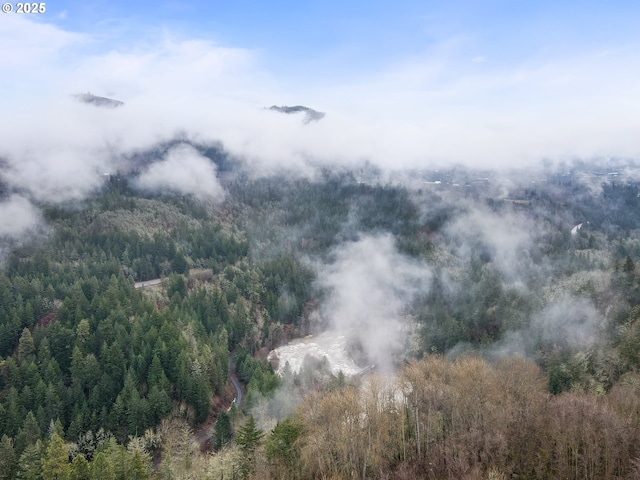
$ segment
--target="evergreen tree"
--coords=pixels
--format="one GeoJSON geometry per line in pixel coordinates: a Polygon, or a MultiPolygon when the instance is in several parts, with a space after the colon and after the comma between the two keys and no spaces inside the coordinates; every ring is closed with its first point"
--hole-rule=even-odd
{"type": "Polygon", "coordinates": [[[49,424],[48,432],[50,437],[51,437],[55,434],[59,436],[60,438],[64,438],[65,434],[64,429],[60,420],[60,418],[56,418],[55,422],[52,418],[49,424]]]}
{"type": "Polygon", "coordinates": [[[113,466],[109,460],[105,452],[99,452],[94,458],[90,466],[91,480],[115,480],[116,478],[115,472],[113,466]]]}
{"type": "Polygon", "coordinates": [[[12,439],[5,435],[3,435],[0,441],[0,480],[12,480],[15,478],[16,466],[17,468],[16,455],[12,439]]]}
{"type": "Polygon", "coordinates": [[[5,427],[5,433],[10,436],[15,436],[19,430],[24,418],[24,410],[20,404],[19,400],[19,396],[16,388],[12,386],[9,390],[8,394],[5,400],[5,409],[6,415],[4,419],[5,427]]]}
{"type": "Polygon", "coordinates": [[[150,387],[157,386],[159,390],[163,391],[167,391],[169,388],[169,380],[168,380],[161,363],[160,358],[157,354],[154,354],[151,364],[149,368],[148,377],[148,383],[150,387]]]}
{"type": "Polygon", "coordinates": [[[287,418],[276,425],[272,432],[266,440],[265,451],[268,460],[275,466],[289,470],[294,468],[299,464],[300,458],[300,450],[298,442],[303,433],[303,427],[300,421],[296,418],[287,418]]]}
{"type": "Polygon", "coordinates": [[[193,406],[195,415],[195,421],[199,423],[203,422],[208,417],[211,404],[210,402],[211,392],[210,386],[208,380],[201,374],[192,377],[189,387],[188,397],[189,403],[193,406]]]}
{"type": "Polygon", "coordinates": [[[89,464],[83,454],[78,454],[73,460],[71,466],[71,471],[69,476],[69,480],[91,480],[89,464]]]}
{"type": "Polygon", "coordinates": [[[6,412],[4,407],[1,402],[0,405],[0,432],[5,432],[6,418],[6,412]]]}
{"type": "Polygon", "coordinates": [[[32,411],[29,411],[26,417],[23,425],[16,439],[16,446],[20,454],[29,444],[34,444],[41,438],[41,431],[37,421],[32,411]]]}
{"type": "Polygon", "coordinates": [[[232,429],[230,415],[223,411],[218,414],[217,417],[212,440],[213,446],[216,450],[219,450],[230,442],[232,435],[232,429]]]}
{"type": "Polygon", "coordinates": [[[141,454],[136,450],[131,457],[130,462],[127,478],[131,480],[148,480],[149,478],[148,466],[146,466],[141,454]]]}
{"type": "Polygon", "coordinates": [[[257,447],[264,434],[261,430],[257,429],[254,417],[252,414],[246,422],[238,431],[236,442],[245,453],[253,453],[257,447]]]}
{"type": "Polygon", "coordinates": [[[627,256],[624,263],[623,267],[623,271],[628,274],[633,273],[635,270],[635,264],[633,260],[630,256],[627,256]]]}
{"type": "Polygon", "coordinates": [[[19,342],[18,347],[18,356],[19,360],[24,360],[35,351],[34,342],[31,333],[29,329],[25,327],[22,332],[19,342]]]}
{"type": "Polygon", "coordinates": [[[241,473],[246,477],[255,469],[255,461],[254,454],[264,434],[261,430],[257,429],[254,417],[250,416],[246,423],[239,429],[236,437],[236,441],[244,455],[241,465],[241,473]]]}
{"type": "Polygon", "coordinates": [[[20,480],[39,480],[41,476],[42,463],[43,447],[42,443],[39,439],[35,444],[29,445],[25,449],[19,459],[17,477],[20,480]]]}
{"type": "Polygon", "coordinates": [[[54,432],[51,437],[50,442],[42,461],[42,476],[43,480],[67,480],[72,468],[69,463],[69,453],[63,439],[58,434],[54,432]]]}
{"type": "Polygon", "coordinates": [[[76,328],[76,341],[79,347],[83,349],[86,345],[90,337],[90,327],[88,319],[82,319],[78,324],[76,328]]]}
{"type": "Polygon", "coordinates": [[[151,389],[148,395],[148,404],[151,423],[155,425],[163,418],[170,414],[172,409],[171,400],[165,391],[158,388],[155,384],[151,389]]]}
{"type": "Polygon", "coordinates": [[[174,274],[171,275],[167,289],[167,295],[170,299],[177,294],[180,298],[184,298],[187,292],[187,288],[183,278],[181,275],[174,274]]]}
{"type": "Polygon", "coordinates": [[[189,270],[187,262],[185,258],[182,254],[178,253],[173,259],[171,263],[173,271],[179,274],[187,274],[189,270]]]}

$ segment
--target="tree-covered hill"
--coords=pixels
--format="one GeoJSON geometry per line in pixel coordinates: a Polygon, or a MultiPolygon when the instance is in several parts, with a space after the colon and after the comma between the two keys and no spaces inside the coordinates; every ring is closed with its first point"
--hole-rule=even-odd
{"type": "Polygon", "coordinates": [[[98,478],[103,464],[113,464],[113,478],[150,478],[152,464],[170,478],[209,478],[207,471],[225,471],[224,460],[244,476],[283,478],[349,477],[355,467],[361,476],[407,478],[433,464],[432,479],[457,474],[453,464],[485,476],[498,471],[526,477],[617,478],[636,472],[638,459],[627,409],[637,400],[636,375],[640,366],[640,285],[636,265],[640,257],[638,183],[631,177],[585,177],[591,167],[579,164],[570,179],[551,173],[533,183],[520,172],[505,182],[503,175],[459,169],[393,175],[368,169],[317,168],[314,175],[252,175],[248,163],[225,154],[219,146],[196,146],[216,167],[225,198],[202,198],[189,194],[138,188],[139,173],[175,144],[123,158],[123,170],[106,176],[100,191],[75,203],[39,202],[43,228],[34,236],[3,238],[0,277],[0,478],[53,478],[54,463],[77,478],[98,478]],[[400,403],[389,397],[360,399],[358,390],[343,378],[308,383],[304,373],[282,381],[265,359],[269,350],[311,333],[364,314],[365,318],[353,328],[352,339],[363,363],[376,363],[371,331],[386,328],[385,314],[398,316],[400,349],[387,360],[412,386],[400,403]],[[250,416],[262,402],[289,388],[299,393],[311,384],[315,393],[293,415],[262,435],[250,416]],[[222,450],[209,458],[190,446],[191,430],[218,420],[210,445],[222,450]],[[241,412],[230,409],[229,359],[233,353],[236,373],[248,392],[241,412]],[[587,439],[590,421],[613,426],[604,448],[587,439]],[[348,274],[376,262],[383,265],[378,283],[348,274]],[[366,245],[390,245],[390,250],[349,257],[366,238],[379,239],[366,245]],[[541,432],[534,445],[520,435],[525,427],[541,432]],[[483,401],[471,410],[464,406],[475,388],[483,401]],[[134,283],[159,278],[161,284],[137,289],[134,283]],[[371,321],[378,305],[384,314],[378,324],[371,321]],[[497,360],[515,355],[532,363],[497,360]],[[513,382],[504,385],[500,375],[514,375],[513,382]],[[559,414],[564,428],[549,426],[559,414]],[[537,466],[532,451],[546,455],[537,466]],[[476,374],[488,378],[485,385],[474,381],[476,374]],[[455,359],[469,353],[477,360],[455,359]],[[524,381],[532,390],[517,390],[524,381]],[[376,401],[385,405],[372,414],[376,401]],[[438,400],[427,392],[447,396],[438,400]]]}

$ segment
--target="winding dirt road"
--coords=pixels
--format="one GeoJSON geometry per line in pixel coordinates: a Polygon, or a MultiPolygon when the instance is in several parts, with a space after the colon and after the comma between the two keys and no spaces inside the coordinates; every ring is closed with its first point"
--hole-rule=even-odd
{"type": "MultiPolygon", "coordinates": [[[[198,430],[193,433],[193,440],[199,444],[201,452],[210,449],[210,440],[215,428],[215,419],[217,414],[212,413],[204,424],[202,424],[198,430]]],[[[238,378],[235,370],[235,366],[233,362],[233,353],[229,357],[229,379],[234,389],[235,393],[233,401],[238,409],[241,409],[244,398],[244,389],[238,378]]],[[[157,469],[158,465],[154,464],[154,468],[157,469]]]]}

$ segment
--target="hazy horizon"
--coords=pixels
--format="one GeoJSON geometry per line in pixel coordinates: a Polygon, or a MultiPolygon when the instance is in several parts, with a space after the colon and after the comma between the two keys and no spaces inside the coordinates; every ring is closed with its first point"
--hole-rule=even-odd
{"type": "MultiPolygon", "coordinates": [[[[522,167],[579,158],[640,158],[640,67],[636,61],[640,40],[635,24],[640,8],[631,2],[600,4],[538,2],[535,6],[514,6],[506,2],[486,2],[481,6],[467,2],[407,2],[401,9],[378,2],[304,4],[246,2],[237,4],[95,2],[88,6],[66,1],[47,4],[44,14],[21,15],[14,12],[0,16],[0,85],[6,93],[0,127],[0,180],[30,200],[65,201],[83,198],[102,184],[103,174],[118,168],[123,156],[180,136],[201,143],[221,142],[227,151],[245,160],[257,175],[278,170],[309,174],[309,162],[328,162],[349,167],[369,162],[383,169],[438,168],[459,164],[479,168],[522,167]],[[272,105],[304,105],[327,114],[321,121],[305,124],[301,115],[286,115],[264,109],[272,105]],[[102,108],[79,102],[76,95],[88,92],[125,102],[120,108],[102,108]]],[[[216,188],[215,171],[190,154],[178,190],[189,189],[189,171],[216,188]]],[[[23,197],[12,197],[0,207],[9,217],[28,202],[23,197]]],[[[180,164],[176,155],[155,169],[154,175],[180,164]]],[[[31,205],[26,205],[28,219],[35,217],[31,205]]]]}

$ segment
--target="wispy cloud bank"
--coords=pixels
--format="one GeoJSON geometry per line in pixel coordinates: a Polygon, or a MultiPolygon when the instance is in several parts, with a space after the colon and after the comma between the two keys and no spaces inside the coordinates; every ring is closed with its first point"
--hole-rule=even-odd
{"type": "Polygon", "coordinates": [[[442,39],[433,47],[363,75],[335,78],[329,72],[307,86],[268,68],[259,51],[238,47],[220,46],[210,41],[162,32],[153,42],[146,37],[125,46],[103,45],[100,37],[70,32],[61,28],[14,15],[4,18],[0,47],[6,54],[0,62],[1,83],[8,95],[0,123],[0,154],[10,165],[0,173],[13,185],[30,190],[36,198],[55,200],[82,197],[99,185],[102,172],[117,168],[117,157],[132,150],[148,148],[181,132],[201,141],[221,140],[227,150],[245,158],[255,174],[285,168],[305,173],[308,160],[352,164],[366,159],[384,168],[422,167],[454,162],[483,167],[537,162],[543,157],[610,155],[640,156],[640,116],[640,68],[634,60],[637,45],[612,46],[598,50],[550,53],[498,63],[489,51],[484,62],[473,62],[463,39],[442,39]],[[304,125],[296,118],[265,111],[264,106],[304,104],[328,113],[318,124],[304,125]],[[76,104],[70,94],[90,92],[124,101],[125,106],[113,112],[76,104]]]}
{"type": "Polygon", "coordinates": [[[162,160],[151,164],[147,170],[143,172],[137,180],[137,186],[143,190],[160,191],[171,191],[186,195],[191,194],[199,198],[219,201],[224,198],[224,191],[217,178],[215,165],[207,158],[202,156],[192,147],[188,145],[179,145],[170,149],[162,160]]]}
{"type": "Polygon", "coordinates": [[[357,241],[343,244],[334,250],[334,262],[320,268],[319,285],[327,291],[327,298],[322,307],[322,315],[327,319],[334,330],[360,342],[369,359],[385,372],[392,372],[396,354],[404,347],[403,343],[409,331],[409,326],[404,318],[412,301],[420,294],[426,294],[429,288],[432,275],[428,267],[404,256],[397,251],[393,238],[389,235],[363,237],[357,241]]]}
{"type": "Polygon", "coordinates": [[[28,200],[21,196],[17,195],[13,195],[0,203],[0,237],[18,237],[22,235],[39,224],[40,220],[40,216],[38,211],[28,200]]]}
{"type": "Polygon", "coordinates": [[[475,254],[483,253],[499,270],[506,282],[514,282],[522,279],[523,274],[530,269],[529,254],[535,238],[542,233],[534,230],[541,227],[522,215],[502,212],[498,214],[486,208],[477,207],[471,209],[466,213],[457,217],[445,230],[448,239],[454,247],[457,257],[467,264],[475,254]]]}

